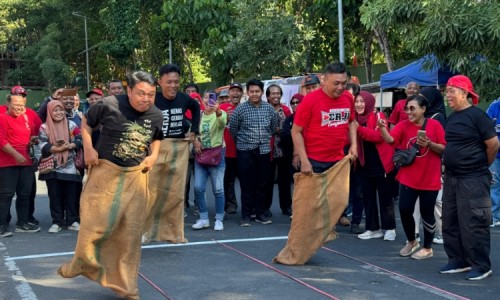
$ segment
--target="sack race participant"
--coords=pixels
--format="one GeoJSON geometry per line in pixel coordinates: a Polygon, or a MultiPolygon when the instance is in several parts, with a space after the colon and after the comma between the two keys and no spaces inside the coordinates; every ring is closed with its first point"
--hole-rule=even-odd
{"type": "Polygon", "coordinates": [[[156,241],[166,241],[174,243],[184,243],[188,241],[184,238],[184,219],[185,189],[189,158],[189,142],[194,141],[195,136],[199,133],[200,113],[200,106],[198,102],[179,90],[180,86],[180,68],[174,64],[166,64],[160,68],[158,84],[161,88],[161,92],[156,93],[154,104],[161,112],[163,116],[162,127],[164,141],[162,141],[159,157],[149,180],[149,188],[152,193],[145,229],[143,236],[143,242],[156,241]],[[188,122],[186,115],[187,110],[191,111],[192,119],[188,122]]]}
{"type": "Polygon", "coordinates": [[[337,234],[334,228],[348,203],[349,191],[349,181],[344,178],[349,178],[350,168],[350,157],[346,156],[345,158],[323,173],[317,174],[310,176],[299,173],[294,174],[294,181],[295,185],[292,204],[293,216],[291,227],[288,237],[288,241],[286,245],[273,260],[273,262],[289,265],[301,265],[307,262],[315,253],[324,244],[337,238],[337,234]]]}
{"type": "Polygon", "coordinates": [[[61,266],[58,271],[61,276],[69,278],[81,275],[110,288],[121,297],[128,299],[139,299],[137,280],[141,249],[141,240],[148,200],[148,174],[157,158],[162,135],[161,128],[162,119],[161,112],[152,105],[155,93],[156,82],[153,76],[146,72],[136,71],[128,76],[127,95],[111,96],[91,107],[82,123],[82,132],[85,160],[89,168],[88,179],[81,196],[81,223],[74,257],[71,261],[61,266]],[[96,150],[92,146],[92,129],[102,125],[101,138],[96,150]]]}

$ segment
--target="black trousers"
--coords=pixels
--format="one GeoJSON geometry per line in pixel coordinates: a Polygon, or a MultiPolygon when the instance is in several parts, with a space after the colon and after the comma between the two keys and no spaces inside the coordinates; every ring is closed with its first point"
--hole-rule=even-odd
{"type": "Polygon", "coordinates": [[[436,228],[436,223],[434,211],[436,200],[439,191],[416,190],[402,184],[401,185],[399,196],[399,206],[401,221],[408,241],[415,241],[415,221],[413,217],[414,209],[418,197],[420,199],[419,204],[424,230],[424,242],[423,247],[428,249],[432,248],[432,244],[436,228]]]}
{"type": "Polygon", "coordinates": [[[270,178],[266,191],[265,204],[265,210],[269,210],[272,205],[274,186],[274,176],[277,170],[277,177],[278,187],[280,206],[282,212],[286,212],[287,210],[291,209],[292,201],[291,192],[290,169],[289,162],[283,157],[278,158],[274,158],[271,163],[270,178]]]}
{"type": "Polygon", "coordinates": [[[444,248],[450,263],[455,263],[464,266],[471,266],[473,270],[485,273],[491,269],[491,264],[489,256],[490,252],[490,226],[492,218],[490,194],[490,188],[491,176],[487,174],[481,176],[467,177],[457,177],[446,174],[444,178],[443,193],[442,225],[443,229],[444,248]]]}
{"type": "Polygon", "coordinates": [[[392,191],[389,182],[389,176],[382,175],[375,177],[365,177],[361,176],[361,182],[365,213],[366,217],[365,224],[365,229],[368,230],[373,231],[381,229],[387,230],[396,229],[394,206],[394,203],[392,197],[392,191]],[[379,220],[379,208],[380,210],[380,223],[379,220]],[[378,202],[377,199],[377,193],[378,195],[378,202]]]}
{"type": "Polygon", "coordinates": [[[224,178],[224,182],[225,204],[225,212],[229,209],[237,210],[238,206],[235,190],[235,183],[238,172],[238,165],[237,158],[225,157],[225,165],[226,163],[224,178]]]}
{"type": "Polygon", "coordinates": [[[359,225],[361,222],[364,208],[361,187],[361,177],[355,171],[353,167],[351,167],[350,178],[350,185],[349,202],[351,203],[352,211],[352,216],[351,223],[359,225]]]}
{"type": "Polygon", "coordinates": [[[24,225],[28,220],[30,195],[32,190],[33,176],[33,166],[13,166],[11,167],[4,167],[0,168],[0,225],[8,225],[10,220],[10,209],[14,195],[16,195],[16,206],[17,220],[16,225],[24,225]]]}
{"type": "Polygon", "coordinates": [[[269,153],[261,154],[259,148],[247,151],[237,150],[237,156],[238,168],[241,191],[241,212],[242,218],[249,218],[254,211],[257,216],[262,215],[265,210],[264,201],[265,193],[267,185],[270,179],[271,162],[269,153]]]}
{"type": "Polygon", "coordinates": [[[55,179],[48,179],[46,182],[50,205],[50,210],[52,219],[52,223],[61,226],[65,225],[70,226],[73,222],[78,221],[78,214],[77,207],[79,207],[78,203],[80,198],[80,194],[78,194],[78,182],[55,179]]]}

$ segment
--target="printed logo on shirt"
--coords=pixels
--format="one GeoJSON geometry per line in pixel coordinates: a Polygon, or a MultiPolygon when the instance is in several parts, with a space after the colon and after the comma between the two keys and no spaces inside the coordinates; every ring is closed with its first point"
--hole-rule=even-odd
{"type": "Polygon", "coordinates": [[[348,108],[340,108],[336,109],[332,109],[328,112],[321,111],[321,126],[336,127],[340,125],[347,124],[348,124],[350,115],[350,109],[348,108]]]}
{"type": "Polygon", "coordinates": [[[122,138],[120,138],[120,143],[114,146],[114,150],[112,154],[116,157],[121,158],[124,162],[128,159],[132,159],[142,157],[148,148],[148,143],[151,133],[151,120],[147,119],[144,122],[143,126],[135,122],[131,122],[123,124],[126,129],[122,134],[122,138]]]}
{"type": "Polygon", "coordinates": [[[165,137],[177,135],[181,135],[183,132],[183,127],[182,129],[184,116],[181,108],[176,108],[172,109],[162,110],[163,118],[162,130],[165,137]]]}

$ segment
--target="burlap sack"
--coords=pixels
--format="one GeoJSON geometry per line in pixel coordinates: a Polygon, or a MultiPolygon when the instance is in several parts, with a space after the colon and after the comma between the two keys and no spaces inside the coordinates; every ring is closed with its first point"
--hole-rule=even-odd
{"type": "Polygon", "coordinates": [[[62,265],[57,272],[63,277],[70,278],[82,275],[106,287],[110,288],[120,296],[129,299],[139,299],[137,281],[141,250],[141,235],[143,231],[148,194],[147,185],[148,174],[142,172],[143,167],[136,167],[122,168],[106,160],[99,160],[99,165],[91,168],[88,178],[82,193],[80,210],[81,224],[74,256],[71,261],[62,265]]]}
{"type": "Polygon", "coordinates": [[[349,181],[350,163],[348,155],[334,166],[323,173],[309,176],[299,173],[294,175],[295,186],[293,196],[293,218],[286,245],[273,260],[273,262],[289,265],[303,265],[314,255],[317,250],[327,242],[336,239],[337,235],[335,231],[335,226],[348,203],[349,189],[349,181]]]}
{"type": "Polygon", "coordinates": [[[151,201],[148,205],[148,213],[144,235],[147,240],[158,241],[166,241],[174,243],[186,243],[187,241],[184,236],[184,199],[189,153],[189,142],[181,139],[166,139],[161,142],[161,146],[158,158],[149,177],[149,190],[151,194],[151,201]]]}

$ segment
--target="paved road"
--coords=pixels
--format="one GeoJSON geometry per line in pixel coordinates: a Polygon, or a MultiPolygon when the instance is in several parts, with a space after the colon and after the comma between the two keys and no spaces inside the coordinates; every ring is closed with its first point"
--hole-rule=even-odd
{"type": "MultiPolygon", "coordinates": [[[[441,275],[436,271],[448,261],[441,245],[435,245],[433,258],[421,261],[399,257],[398,253],[406,241],[398,218],[397,241],[389,242],[381,239],[361,241],[346,228],[338,228],[340,238],[326,245],[304,266],[287,266],[272,264],[272,259],[285,244],[290,222],[289,218],[281,215],[277,203],[275,203],[273,225],[252,224],[250,228],[240,228],[238,215],[230,215],[224,223],[226,230],[219,232],[209,229],[198,231],[190,230],[196,218],[190,209],[186,222],[186,233],[189,243],[181,245],[153,243],[143,247],[139,283],[141,299],[233,299],[237,300],[258,299],[419,299],[498,299],[500,294],[500,278],[497,274],[500,270],[500,228],[492,228],[492,244],[491,253],[494,275],[479,282],[464,281],[464,274],[441,275]]],[[[47,230],[50,226],[50,216],[44,183],[40,183],[36,215],[41,221],[42,231],[38,233],[15,233],[13,237],[0,239],[0,300],[39,299],[117,299],[114,293],[84,278],[64,279],[57,275],[56,270],[64,262],[70,259],[78,233],[64,230],[57,234],[48,234],[47,230]]],[[[210,211],[213,215],[213,198],[209,196],[210,211]]]]}

